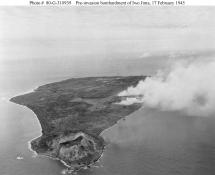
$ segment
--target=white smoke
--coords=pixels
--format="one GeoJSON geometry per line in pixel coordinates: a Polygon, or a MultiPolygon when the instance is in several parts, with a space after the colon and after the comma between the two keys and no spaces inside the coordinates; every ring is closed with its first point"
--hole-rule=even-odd
{"type": "Polygon", "coordinates": [[[126,99],[121,101],[122,102],[120,102],[116,104],[123,105],[131,105],[135,103],[143,103],[143,99],[142,98],[128,97],[126,99]]]}
{"type": "MultiPolygon", "coordinates": [[[[155,76],[146,78],[145,81],[140,81],[136,87],[130,87],[126,90],[120,93],[119,96],[142,96],[143,100],[139,100],[139,102],[143,102],[145,106],[160,108],[163,110],[182,110],[191,115],[205,116],[212,115],[215,111],[215,62],[214,58],[209,60],[187,61],[181,61],[173,64],[168,72],[158,72],[155,76]]],[[[136,103],[138,101],[132,100],[136,103]]],[[[127,102],[123,101],[122,104],[127,102]]]]}

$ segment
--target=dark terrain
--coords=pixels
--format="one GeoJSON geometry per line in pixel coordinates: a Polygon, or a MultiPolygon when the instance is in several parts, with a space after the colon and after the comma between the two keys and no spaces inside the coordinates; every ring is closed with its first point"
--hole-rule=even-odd
{"type": "Polygon", "coordinates": [[[141,104],[123,105],[116,104],[124,98],[117,96],[118,93],[126,89],[130,86],[136,86],[139,81],[145,79],[145,76],[130,76],[126,77],[98,77],[74,78],[41,86],[37,88],[34,92],[12,98],[11,101],[18,104],[23,105],[31,109],[37,116],[42,128],[42,135],[31,142],[31,147],[39,154],[48,156],[62,160],[66,164],[75,168],[79,168],[84,166],[89,165],[98,160],[102,153],[104,148],[104,141],[100,134],[101,132],[115,124],[119,120],[135,111],[141,107],[141,104]]]}

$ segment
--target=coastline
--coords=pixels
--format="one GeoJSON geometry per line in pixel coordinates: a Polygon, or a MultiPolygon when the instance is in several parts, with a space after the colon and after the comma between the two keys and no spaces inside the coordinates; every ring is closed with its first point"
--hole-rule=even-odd
{"type": "MultiPolygon", "coordinates": [[[[121,122],[125,122],[123,121],[127,119],[125,118],[127,118],[132,114],[128,114],[130,115],[126,116],[123,118],[117,121],[115,124],[104,130],[103,130],[99,136],[100,136],[104,139],[105,143],[104,148],[102,152],[102,153],[97,161],[93,163],[88,165],[88,166],[92,166],[96,163],[99,162],[104,155],[104,153],[106,149],[106,148],[110,143],[106,141],[104,137],[103,136],[103,135],[114,127],[115,127],[121,122]]],[[[73,167],[67,164],[67,163],[62,160],[58,158],[54,158],[54,157],[43,154],[39,154],[34,150],[31,148],[31,143],[33,140],[38,138],[42,136],[42,134],[40,135],[35,137],[28,141],[28,149],[33,153],[32,157],[41,156],[47,157],[53,160],[56,160],[61,162],[64,166],[68,168],[72,168],[73,167]]],[[[86,167],[81,167],[79,170],[83,168],[84,168],[86,167]]],[[[135,111],[135,112],[141,109],[142,107],[141,108],[135,111]]],[[[36,114],[32,113],[36,116],[37,117],[36,114]]],[[[40,129],[41,127],[41,126],[39,123],[40,129]]],[[[38,121],[39,122],[39,121],[37,118],[38,121]]]]}
{"type": "MultiPolygon", "coordinates": [[[[42,130],[41,125],[37,116],[33,111],[24,105],[16,104],[18,103],[14,103],[9,99],[13,98],[13,96],[11,97],[12,96],[8,97],[7,101],[13,104],[14,105],[18,105],[24,108],[25,109],[29,110],[34,115],[33,118],[35,118],[40,129],[40,135],[34,137],[27,142],[27,146],[28,150],[29,150],[33,153],[32,156],[33,157],[39,156],[39,155],[36,151],[31,148],[31,142],[35,139],[42,136],[42,130]]],[[[35,91],[39,86],[36,87],[32,89],[28,89],[30,90],[20,92],[16,94],[16,96],[20,96],[21,95],[31,93],[35,91]]]]}
{"type": "MultiPolygon", "coordinates": [[[[128,115],[123,118],[122,118],[115,123],[115,124],[104,130],[100,133],[100,135],[104,140],[103,134],[104,136],[105,132],[107,132],[113,128],[111,127],[116,127],[117,124],[119,124],[119,122],[125,122],[123,121],[127,119],[126,118],[130,117],[130,115],[134,114],[132,113],[128,115]]],[[[142,110],[140,109],[144,107],[142,105],[142,107],[138,109],[135,111],[133,112],[136,112],[140,110],[142,110]]],[[[106,143],[106,142],[105,141],[105,143],[106,143]]]]}
{"type": "MultiPolygon", "coordinates": [[[[70,166],[65,162],[62,160],[58,158],[56,158],[46,155],[37,153],[35,150],[33,150],[31,145],[32,141],[42,136],[42,130],[41,125],[37,116],[33,111],[24,105],[20,105],[24,108],[30,110],[36,119],[38,123],[38,125],[40,128],[40,135],[37,136],[31,139],[27,142],[27,146],[28,150],[30,150],[32,153],[32,157],[34,158],[38,156],[47,157],[53,160],[56,160],[61,162],[62,164],[68,168],[71,168],[71,166],[70,166]]],[[[35,92],[36,89],[40,87],[41,86],[38,86],[34,88],[26,91],[21,92],[17,94],[16,95],[16,96],[20,96],[21,95],[30,93],[35,92]]],[[[13,97],[8,97],[7,101],[13,103],[9,100],[13,97]]],[[[12,104],[18,105],[20,104],[18,104],[14,103],[12,104]]]]}
{"type": "Polygon", "coordinates": [[[140,81],[147,77],[145,76],[130,76],[128,77],[98,77],[72,78],[70,79],[43,85],[26,92],[26,94],[17,96],[10,99],[10,101],[30,109],[35,115],[40,127],[40,134],[28,141],[28,149],[33,152],[33,156],[45,156],[54,160],[58,160],[65,166],[69,168],[80,169],[91,166],[100,160],[104,152],[106,146],[108,142],[103,138],[103,133],[107,132],[110,128],[118,124],[122,120],[141,107],[139,104],[128,105],[130,106],[117,105],[116,102],[121,99],[117,94],[128,87],[136,85],[140,81]],[[78,149],[70,145],[71,149],[76,152],[83,143],[85,148],[77,155],[68,159],[64,157],[65,151],[69,148],[65,145],[69,143],[72,145],[75,144],[79,145],[78,149]],[[71,124],[65,123],[66,127],[61,128],[57,122],[63,121],[66,116],[71,124]],[[84,141],[74,141],[80,137],[81,132],[84,141]],[[82,116],[84,111],[86,113],[84,119],[82,116]],[[75,123],[81,121],[83,122],[79,124],[75,123]],[[56,123],[56,127],[52,125],[56,123]],[[89,128],[85,126],[90,126],[89,128]]]}
{"type": "MultiPolygon", "coordinates": [[[[39,135],[35,137],[34,137],[27,142],[27,146],[28,150],[30,150],[32,153],[32,157],[34,157],[34,158],[38,156],[47,157],[53,160],[56,160],[61,162],[65,167],[69,168],[73,168],[73,167],[69,165],[64,161],[59,158],[39,153],[38,153],[34,150],[33,150],[31,145],[32,141],[42,136],[43,135],[42,132],[41,123],[40,123],[38,118],[36,114],[30,109],[24,105],[20,105],[25,109],[27,109],[31,111],[36,119],[39,127],[40,127],[40,135],[39,135]]],[[[17,96],[30,93],[35,92],[36,89],[40,87],[41,86],[37,86],[36,88],[26,91],[24,91],[19,94],[17,94],[17,96]]],[[[75,171],[79,171],[79,170],[88,166],[91,166],[100,160],[100,159],[103,155],[104,150],[106,145],[105,145],[101,155],[98,159],[98,160],[93,163],[88,165],[84,167],[79,167],[81,168],[75,171]]],[[[13,97],[9,97],[8,99],[8,103],[9,102],[13,103],[9,100],[13,97]]],[[[16,104],[15,102],[15,105],[19,105],[21,104],[16,104]]]]}

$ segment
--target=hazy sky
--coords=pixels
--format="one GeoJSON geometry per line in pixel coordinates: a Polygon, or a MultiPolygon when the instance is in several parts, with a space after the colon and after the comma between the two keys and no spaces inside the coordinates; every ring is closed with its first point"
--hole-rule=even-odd
{"type": "Polygon", "coordinates": [[[161,51],[213,49],[215,45],[215,19],[214,21],[215,11],[213,7],[185,7],[181,8],[177,7],[166,8],[148,7],[147,8],[137,7],[133,8],[129,7],[120,8],[116,7],[73,7],[69,8],[49,7],[0,7],[0,57],[10,59],[16,55],[16,58],[36,57],[71,56],[92,56],[99,55],[109,57],[118,55],[120,57],[143,56],[149,52],[161,51]]]}

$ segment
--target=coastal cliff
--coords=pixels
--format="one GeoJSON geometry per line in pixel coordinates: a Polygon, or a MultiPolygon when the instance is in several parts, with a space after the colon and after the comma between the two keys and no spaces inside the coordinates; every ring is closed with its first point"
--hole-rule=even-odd
{"type": "Polygon", "coordinates": [[[123,105],[117,104],[125,97],[119,97],[118,93],[126,89],[130,86],[136,86],[140,80],[144,80],[146,76],[130,76],[126,77],[97,77],[75,78],[70,79],[59,82],[49,84],[38,87],[37,89],[30,93],[14,97],[10,101],[30,108],[36,115],[41,125],[42,131],[42,135],[31,142],[31,148],[39,154],[59,159],[67,165],[75,168],[79,168],[93,163],[98,160],[102,153],[105,145],[104,140],[99,134],[104,130],[112,126],[119,120],[135,111],[141,107],[141,104],[137,103],[130,105],[123,105]]]}

